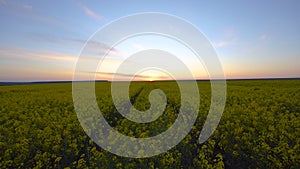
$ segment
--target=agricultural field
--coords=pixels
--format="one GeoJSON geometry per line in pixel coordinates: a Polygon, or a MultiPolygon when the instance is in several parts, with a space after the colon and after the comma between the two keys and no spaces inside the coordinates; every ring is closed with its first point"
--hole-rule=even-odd
{"type": "MultiPolygon", "coordinates": [[[[204,144],[199,144],[198,139],[201,130],[209,110],[211,94],[210,81],[199,81],[200,103],[199,113],[196,122],[187,136],[177,145],[167,152],[148,158],[128,158],[115,155],[96,145],[84,132],[78,120],[73,104],[71,83],[36,84],[31,84],[0,86],[0,168],[143,168],[296,168],[300,168],[300,80],[233,80],[227,82],[227,97],[225,109],[218,127],[210,138],[204,144]]],[[[150,108],[148,97],[151,90],[159,88],[164,91],[168,102],[163,115],[153,122],[145,124],[135,123],[125,118],[116,111],[110,93],[110,82],[96,82],[95,88],[98,105],[108,123],[116,130],[126,135],[136,137],[149,137],[154,136],[168,129],[176,119],[181,102],[179,89],[176,82],[132,82],[130,86],[130,98],[135,108],[144,111],[150,108]]]]}

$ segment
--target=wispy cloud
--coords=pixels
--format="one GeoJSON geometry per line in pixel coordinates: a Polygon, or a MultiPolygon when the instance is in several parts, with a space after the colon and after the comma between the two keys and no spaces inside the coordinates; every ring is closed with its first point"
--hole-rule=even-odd
{"type": "Polygon", "coordinates": [[[76,60],[76,56],[66,53],[60,53],[52,51],[33,49],[16,48],[16,47],[5,48],[1,47],[0,50],[0,81],[25,81],[48,80],[68,80],[72,79],[72,73],[74,64],[76,60]]]}
{"type": "Polygon", "coordinates": [[[45,54],[40,56],[42,57],[42,58],[54,60],[66,61],[75,62],[77,58],[75,57],[77,56],[67,55],[51,55],[45,54]]]}
{"type": "Polygon", "coordinates": [[[30,5],[24,4],[26,5],[22,5],[22,8],[26,10],[32,10],[33,7],[30,5]]]}
{"type": "Polygon", "coordinates": [[[86,6],[85,5],[81,5],[82,8],[85,13],[86,14],[91,17],[97,20],[102,20],[103,18],[104,17],[97,14],[92,10],[86,6]]]}
{"type": "Polygon", "coordinates": [[[52,61],[65,61],[72,62],[76,61],[77,57],[69,54],[53,52],[51,51],[37,51],[28,49],[18,48],[1,48],[0,51],[0,58],[14,59],[18,59],[31,60],[47,62],[52,61]]]}
{"type": "Polygon", "coordinates": [[[20,3],[18,3],[14,1],[12,1],[0,0],[0,8],[1,6],[4,7],[6,9],[7,9],[12,12],[14,12],[10,10],[17,10],[18,12],[31,11],[33,7],[32,6],[32,5],[20,3]]]}
{"type": "Polygon", "coordinates": [[[212,44],[216,47],[222,47],[234,45],[236,43],[236,39],[234,38],[235,39],[225,40],[221,40],[212,44]]]}
{"type": "Polygon", "coordinates": [[[267,34],[263,34],[258,38],[261,40],[267,40],[269,38],[267,34]]]}
{"type": "Polygon", "coordinates": [[[44,15],[46,14],[39,12],[41,11],[34,10],[33,6],[32,5],[14,1],[8,1],[0,0],[0,10],[5,10],[6,13],[14,17],[19,17],[23,19],[30,20],[37,22],[45,23],[52,26],[52,25],[61,27],[62,28],[66,28],[69,30],[71,27],[70,23],[65,23],[67,22],[60,19],[49,15],[44,15]]]}
{"type": "Polygon", "coordinates": [[[236,29],[235,29],[231,27],[231,28],[226,29],[223,34],[223,38],[220,39],[220,40],[213,43],[213,46],[217,48],[220,47],[232,46],[232,45],[236,44],[238,38],[237,37],[236,33],[236,29]]]}
{"type": "Polygon", "coordinates": [[[123,52],[115,48],[110,46],[103,42],[93,40],[87,41],[86,40],[73,38],[56,36],[51,34],[39,33],[34,33],[30,34],[28,39],[34,42],[48,43],[52,45],[65,46],[65,49],[69,50],[77,50],[77,52],[80,52],[80,49],[86,44],[84,52],[94,56],[94,57],[98,57],[103,54],[107,52],[110,58],[111,57],[121,57],[125,55],[123,52]]]}
{"type": "Polygon", "coordinates": [[[111,56],[122,56],[125,54],[122,51],[118,50],[117,49],[106,44],[101,42],[95,41],[88,41],[86,47],[88,47],[90,48],[86,50],[91,50],[96,51],[96,54],[100,54],[107,53],[111,56]]]}
{"type": "MultiPolygon", "coordinates": [[[[76,54],[71,54],[62,52],[58,52],[46,50],[27,49],[15,47],[10,47],[12,48],[0,48],[0,58],[12,59],[31,60],[47,62],[56,61],[60,61],[75,62],[77,59],[78,55],[76,54]]],[[[105,57],[104,61],[108,63],[120,62],[124,59],[120,58],[105,57]]],[[[100,57],[91,57],[81,56],[83,59],[99,61],[100,57]]],[[[113,53],[118,53],[121,52],[115,49],[111,49],[112,54],[113,53]]]]}

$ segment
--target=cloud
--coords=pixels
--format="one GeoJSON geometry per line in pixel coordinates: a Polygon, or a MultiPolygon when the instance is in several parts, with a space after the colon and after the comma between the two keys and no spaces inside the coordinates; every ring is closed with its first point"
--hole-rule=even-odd
{"type": "Polygon", "coordinates": [[[101,42],[93,40],[87,41],[87,40],[64,37],[56,36],[51,34],[39,33],[31,33],[29,39],[30,40],[36,43],[36,42],[49,43],[52,45],[63,46],[65,46],[65,49],[70,50],[68,49],[75,50],[73,49],[79,50],[76,52],[80,52],[79,49],[81,49],[85,44],[85,54],[87,54],[91,55],[95,57],[99,56],[107,52],[110,57],[121,57],[125,55],[122,51],[118,50],[115,48],[108,45],[103,42],[101,42]]]}
{"type": "Polygon", "coordinates": [[[32,10],[32,6],[30,5],[23,5],[22,8],[26,10],[32,10]]]}
{"type": "Polygon", "coordinates": [[[12,1],[0,0],[0,6],[6,7],[4,8],[8,10],[11,12],[13,11],[11,10],[24,11],[22,12],[26,11],[30,11],[32,10],[32,6],[27,4],[23,4],[12,1]]]}
{"type": "Polygon", "coordinates": [[[25,81],[48,80],[68,80],[72,79],[72,73],[74,64],[77,59],[75,55],[64,53],[59,53],[52,51],[33,49],[16,48],[16,47],[5,48],[1,47],[0,50],[0,61],[1,59],[0,66],[0,81],[25,81]]]}
{"type": "Polygon", "coordinates": [[[102,20],[103,18],[104,17],[97,14],[89,8],[83,5],[82,4],[82,8],[87,15],[97,20],[102,20]]]}
{"type": "Polygon", "coordinates": [[[213,43],[213,46],[217,48],[220,47],[232,46],[232,45],[236,44],[237,38],[238,40],[236,33],[237,35],[236,31],[237,32],[233,27],[226,29],[223,34],[223,38],[220,38],[222,39],[213,43]]]}
{"type": "Polygon", "coordinates": [[[22,20],[27,19],[38,22],[46,23],[47,24],[57,26],[68,29],[75,27],[75,26],[70,25],[70,23],[67,23],[67,22],[55,17],[49,15],[45,15],[45,14],[38,11],[34,10],[32,5],[20,3],[15,1],[8,1],[0,0],[0,8],[8,14],[14,17],[20,17],[22,20]]]}
{"type": "Polygon", "coordinates": [[[95,50],[96,52],[96,54],[102,54],[107,52],[110,56],[122,56],[125,54],[122,51],[118,50],[117,49],[106,44],[101,42],[90,40],[92,41],[88,41],[86,47],[88,47],[87,51],[88,50],[95,50]]]}
{"type": "Polygon", "coordinates": [[[268,35],[264,34],[263,34],[258,38],[261,40],[267,40],[269,38],[268,35]]]}
{"type": "Polygon", "coordinates": [[[66,61],[75,62],[77,58],[75,56],[67,55],[52,55],[45,54],[41,55],[42,58],[54,60],[66,61]]]}
{"type": "Polygon", "coordinates": [[[228,40],[221,40],[217,42],[213,43],[213,46],[218,47],[222,47],[234,45],[236,41],[235,37],[234,39],[228,40]]]}
{"type": "MultiPolygon", "coordinates": [[[[11,47],[13,48],[0,48],[0,58],[28,60],[45,61],[43,62],[56,61],[62,61],[75,62],[77,59],[78,55],[76,54],[71,54],[60,52],[59,52],[44,50],[27,49],[15,47],[11,47]]],[[[116,62],[120,62],[123,60],[121,59],[109,57],[105,57],[104,61],[106,61],[110,63],[116,62]]],[[[81,56],[81,58],[88,60],[92,60],[99,61],[100,57],[93,57],[81,56]]],[[[121,52],[113,48],[110,51],[110,53],[117,54],[121,53],[121,52]]],[[[105,48],[107,46],[105,46],[101,48],[105,48]]],[[[101,56],[99,55],[101,54],[97,55],[95,56],[101,56]]]]}
{"type": "Polygon", "coordinates": [[[28,49],[18,48],[1,48],[0,51],[0,58],[15,59],[20,60],[18,59],[27,60],[31,60],[47,62],[52,61],[65,61],[72,62],[76,61],[77,57],[77,56],[64,53],[60,53],[49,51],[37,51],[28,49]]]}

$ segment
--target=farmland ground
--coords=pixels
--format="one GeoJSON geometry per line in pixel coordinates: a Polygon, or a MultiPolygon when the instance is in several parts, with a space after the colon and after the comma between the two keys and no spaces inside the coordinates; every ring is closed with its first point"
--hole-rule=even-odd
{"type": "MultiPolygon", "coordinates": [[[[227,81],[227,97],[226,106],[220,123],[213,135],[203,144],[198,144],[198,138],[208,112],[210,104],[210,85],[208,81],[198,82],[200,94],[200,106],[198,118],[190,133],[176,146],[169,151],[154,157],[141,159],[135,159],[116,156],[102,149],[90,140],[81,127],[73,107],[72,96],[72,83],[40,84],[31,84],[4,86],[0,86],[0,168],[62,168],[66,167],[77,168],[205,168],[300,168],[300,80],[238,80],[236,81],[227,81]]],[[[168,102],[164,114],[155,121],[148,124],[138,124],[126,119],[117,112],[111,99],[109,82],[96,82],[96,89],[97,101],[100,109],[110,125],[123,134],[136,137],[148,137],[156,135],[168,129],[176,119],[181,102],[179,89],[175,82],[132,82],[130,89],[131,101],[136,108],[142,111],[147,110],[150,106],[148,95],[152,89],[159,88],[165,92],[168,102]]]]}

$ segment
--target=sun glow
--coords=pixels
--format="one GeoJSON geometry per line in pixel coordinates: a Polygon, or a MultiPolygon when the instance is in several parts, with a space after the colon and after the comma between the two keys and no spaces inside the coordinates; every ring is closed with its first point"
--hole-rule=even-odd
{"type": "Polygon", "coordinates": [[[162,72],[158,70],[146,70],[148,71],[144,71],[144,72],[140,74],[143,76],[143,80],[151,82],[159,80],[163,80],[167,78],[169,78],[169,76],[163,72],[162,72]]]}
{"type": "Polygon", "coordinates": [[[155,80],[153,78],[149,78],[148,81],[153,82],[155,80]]]}

